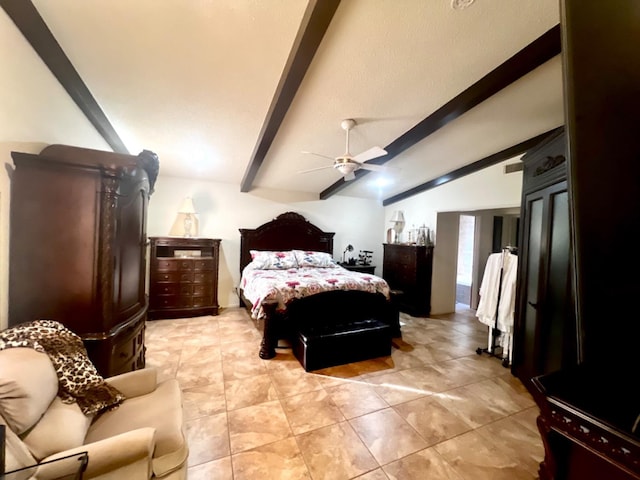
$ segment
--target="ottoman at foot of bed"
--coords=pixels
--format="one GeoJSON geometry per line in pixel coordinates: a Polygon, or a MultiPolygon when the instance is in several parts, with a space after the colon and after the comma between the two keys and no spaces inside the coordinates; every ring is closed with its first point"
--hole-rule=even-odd
{"type": "Polygon", "coordinates": [[[293,345],[293,353],[306,371],[310,371],[389,355],[391,354],[392,328],[387,324],[374,318],[337,325],[302,329],[295,334],[293,345]]]}

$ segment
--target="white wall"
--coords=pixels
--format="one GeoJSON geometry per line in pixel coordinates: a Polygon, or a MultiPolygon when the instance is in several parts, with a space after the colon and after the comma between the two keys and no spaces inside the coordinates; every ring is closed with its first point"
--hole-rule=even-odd
{"type": "MultiPolygon", "coordinates": [[[[0,158],[1,165],[0,174],[0,328],[5,328],[8,324],[9,224],[10,188],[10,171],[13,166],[10,151],[38,153],[47,145],[53,143],[70,144],[84,147],[110,150],[108,146],[53,76],[9,18],[4,10],[0,9],[0,56],[2,67],[0,78],[0,158]]],[[[46,239],[43,239],[42,248],[47,248],[46,239]]]]}
{"type": "MultiPolygon", "coordinates": [[[[334,241],[334,258],[339,261],[347,244],[353,244],[356,253],[360,250],[370,250],[374,252],[373,264],[377,266],[376,273],[382,274],[382,235],[376,233],[382,230],[384,211],[379,201],[342,196],[334,196],[327,200],[317,200],[317,196],[291,192],[262,190],[258,189],[247,193],[241,193],[237,185],[169,177],[164,177],[160,174],[153,194],[150,200],[147,231],[149,236],[168,236],[174,229],[174,224],[179,217],[177,211],[184,197],[192,196],[199,223],[198,237],[221,239],[221,251],[218,296],[221,307],[238,306],[238,298],[235,290],[240,278],[239,264],[240,260],[240,228],[255,228],[287,211],[293,211],[302,215],[309,221],[325,231],[335,232],[334,241]]],[[[162,171],[162,161],[160,157],[160,171],[162,171]]]]}
{"type": "Polygon", "coordinates": [[[478,210],[519,207],[521,202],[522,172],[504,174],[504,164],[513,163],[514,158],[501,163],[385,207],[385,231],[391,224],[389,220],[395,210],[403,210],[406,223],[405,229],[424,224],[436,232],[432,285],[431,314],[449,313],[455,310],[455,275],[457,248],[457,224],[453,227],[450,215],[440,215],[444,224],[438,225],[439,213],[450,212],[466,212],[478,210]],[[441,226],[446,228],[444,232],[438,230],[441,226]]]}

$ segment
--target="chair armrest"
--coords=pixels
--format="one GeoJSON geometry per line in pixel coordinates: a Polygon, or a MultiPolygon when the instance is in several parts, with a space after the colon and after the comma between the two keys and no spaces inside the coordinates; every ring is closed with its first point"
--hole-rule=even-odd
{"type": "Polygon", "coordinates": [[[157,370],[153,368],[145,368],[105,378],[105,381],[117,389],[128,398],[136,397],[153,392],[157,386],[157,370]]]}
{"type": "MultiPolygon", "coordinates": [[[[61,452],[43,459],[41,462],[45,462],[80,453],[87,452],[89,461],[83,478],[89,479],[110,472],[116,471],[138,463],[144,465],[147,473],[146,478],[150,478],[152,474],[152,457],[155,445],[155,428],[141,428],[61,452]]],[[[38,480],[54,480],[70,472],[63,471],[65,466],[68,471],[69,464],[60,464],[54,462],[39,466],[37,476],[38,480]]]]}

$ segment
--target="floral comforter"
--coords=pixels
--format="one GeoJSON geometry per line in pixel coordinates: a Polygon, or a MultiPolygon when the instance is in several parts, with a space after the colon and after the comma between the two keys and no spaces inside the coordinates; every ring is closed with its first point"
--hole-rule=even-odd
{"type": "Polygon", "coordinates": [[[341,267],[329,268],[295,268],[283,270],[261,270],[248,267],[243,270],[240,286],[245,297],[252,302],[251,314],[254,318],[259,319],[266,317],[262,305],[265,300],[275,300],[279,303],[277,309],[283,310],[288,303],[295,299],[306,297],[318,293],[335,290],[358,290],[373,293],[381,293],[389,298],[389,286],[385,280],[378,276],[350,271],[341,267]]]}

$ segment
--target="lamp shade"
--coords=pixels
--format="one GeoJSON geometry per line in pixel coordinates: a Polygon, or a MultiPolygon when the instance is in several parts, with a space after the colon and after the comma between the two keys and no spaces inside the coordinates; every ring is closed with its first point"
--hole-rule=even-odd
{"type": "Polygon", "coordinates": [[[183,201],[178,211],[178,213],[191,214],[193,214],[197,213],[194,207],[193,201],[192,201],[191,197],[186,197],[183,201]]]}
{"type": "Polygon", "coordinates": [[[396,211],[395,210],[390,220],[392,222],[396,222],[400,223],[400,222],[404,223],[404,221],[405,221],[403,212],[399,210],[396,211]]]}

